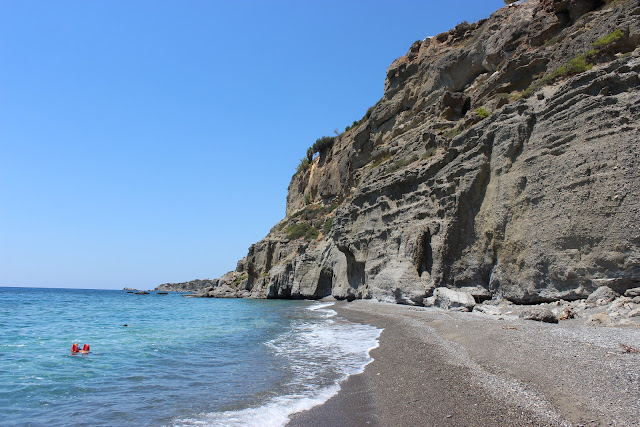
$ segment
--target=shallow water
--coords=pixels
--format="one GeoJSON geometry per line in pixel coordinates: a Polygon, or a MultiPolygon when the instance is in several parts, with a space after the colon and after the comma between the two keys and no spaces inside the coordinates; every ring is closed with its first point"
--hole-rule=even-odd
{"type": "Polygon", "coordinates": [[[0,410],[3,425],[193,425],[283,425],[291,413],[323,402],[337,391],[339,381],[363,369],[370,359],[367,351],[376,346],[380,331],[370,326],[349,323],[335,315],[328,305],[309,301],[214,299],[183,298],[179,294],[159,295],[135,295],[120,291],[0,288],[0,410]],[[70,355],[73,342],[91,344],[90,355],[70,355]]]}

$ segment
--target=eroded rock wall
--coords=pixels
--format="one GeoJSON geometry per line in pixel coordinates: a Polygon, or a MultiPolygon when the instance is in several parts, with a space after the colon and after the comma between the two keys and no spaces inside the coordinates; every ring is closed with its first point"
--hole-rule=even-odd
{"type": "Polygon", "coordinates": [[[520,304],[586,297],[603,284],[621,293],[640,284],[640,51],[640,6],[637,0],[622,2],[532,0],[521,5],[500,9],[488,19],[474,24],[459,24],[455,29],[413,44],[387,71],[384,97],[353,127],[337,137],[331,149],[319,154],[308,167],[294,176],[289,187],[286,216],[264,239],[251,247],[248,256],[214,285],[200,291],[201,295],[271,298],[321,298],[330,294],[340,299],[370,298],[419,305],[438,287],[465,289],[478,300],[499,296],[520,304]],[[573,67],[579,58],[585,67],[573,67]]]}

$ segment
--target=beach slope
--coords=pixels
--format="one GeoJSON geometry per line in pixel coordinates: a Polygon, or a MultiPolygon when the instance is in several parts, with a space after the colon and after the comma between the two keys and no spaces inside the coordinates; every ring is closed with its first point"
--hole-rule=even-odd
{"type": "Polygon", "coordinates": [[[374,360],[362,374],[353,376],[344,382],[339,393],[323,405],[293,416],[289,426],[323,426],[350,425],[408,426],[413,425],[446,426],[615,425],[640,425],[640,354],[625,351],[624,346],[640,349],[640,327],[596,327],[567,322],[546,324],[506,316],[499,318],[476,313],[463,313],[362,301],[338,303],[334,307],[340,315],[356,322],[367,323],[383,328],[379,347],[370,352],[374,360]]]}

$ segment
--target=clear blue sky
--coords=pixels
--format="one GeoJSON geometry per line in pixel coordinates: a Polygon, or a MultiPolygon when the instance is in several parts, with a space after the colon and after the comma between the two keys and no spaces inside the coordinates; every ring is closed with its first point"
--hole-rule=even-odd
{"type": "Polygon", "coordinates": [[[504,6],[503,0],[442,2],[430,1],[161,1],[21,1],[0,0],[0,286],[19,286],[150,289],[162,283],[217,277],[235,268],[236,261],[246,255],[248,246],[264,237],[284,215],[287,186],[299,160],[315,140],[358,119],[382,96],[386,69],[395,58],[404,55],[413,41],[447,30],[464,20],[473,22],[504,6]]]}

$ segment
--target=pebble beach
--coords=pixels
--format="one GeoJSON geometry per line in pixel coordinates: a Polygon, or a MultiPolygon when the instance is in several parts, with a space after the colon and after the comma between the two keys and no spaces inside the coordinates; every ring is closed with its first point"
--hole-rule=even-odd
{"type": "Polygon", "coordinates": [[[340,392],[324,404],[294,415],[288,426],[324,426],[347,425],[408,426],[414,425],[443,426],[563,426],[640,425],[640,353],[640,329],[634,325],[625,327],[591,326],[572,321],[550,324],[521,319],[516,316],[492,316],[481,313],[466,313],[363,301],[349,303],[337,302],[333,308],[342,316],[351,321],[373,325],[383,329],[379,347],[370,352],[374,359],[361,374],[352,376],[342,384],[340,392]]]}

